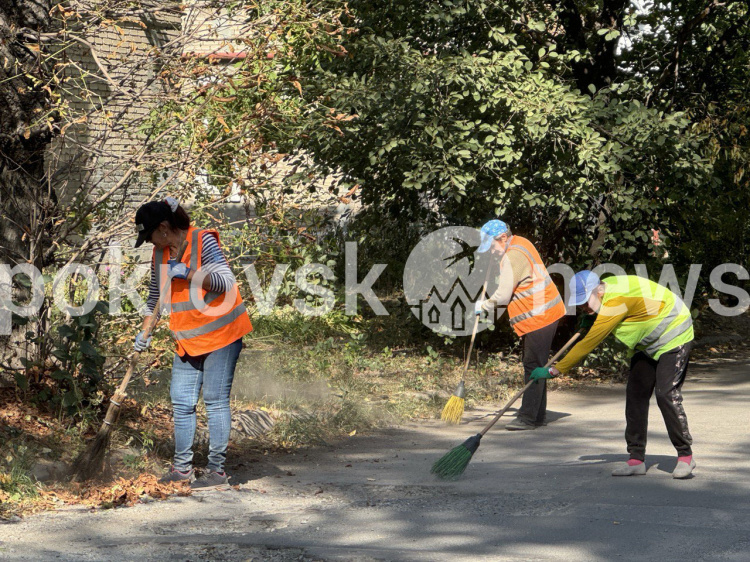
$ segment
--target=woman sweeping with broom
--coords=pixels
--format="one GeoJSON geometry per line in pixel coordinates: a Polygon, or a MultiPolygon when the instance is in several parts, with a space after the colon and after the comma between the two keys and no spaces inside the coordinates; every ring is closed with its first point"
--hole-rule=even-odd
{"type": "Polygon", "coordinates": [[[570,303],[597,317],[588,333],[556,366],[535,369],[530,378],[538,380],[550,378],[569,371],[611,333],[632,351],[626,393],[626,424],[625,437],[630,460],[612,471],[613,476],[646,475],[645,453],[647,437],[649,402],[654,393],[670,439],[677,452],[677,461],[672,477],[678,479],[690,478],[696,464],[692,452],[692,441],[684,408],[681,390],[686,376],[694,334],[690,310],[675,293],[651,280],[636,276],[613,276],[603,281],[591,270],[577,272],[570,283],[570,303]]]}
{"type": "MultiPolygon", "coordinates": [[[[136,249],[147,241],[153,244],[151,279],[147,308],[148,312],[143,324],[145,330],[151,315],[162,312],[154,310],[165,282],[169,281],[169,293],[162,299],[170,313],[170,328],[176,343],[170,391],[174,414],[175,446],[174,462],[169,472],[162,478],[162,482],[189,481],[195,490],[226,486],[229,478],[224,469],[231,425],[230,394],[236,363],[242,347],[242,337],[253,329],[233,275],[219,245],[219,236],[216,231],[199,229],[190,225],[190,218],[176,199],[169,197],[164,201],[150,202],[140,207],[136,213],[138,236],[135,245],[136,249]],[[208,417],[209,451],[207,467],[200,478],[194,479],[192,447],[196,428],[196,407],[201,389],[208,417]],[[178,247],[187,242],[181,262],[171,258],[178,255],[178,247]]],[[[138,352],[147,349],[152,339],[141,331],[136,337],[134,347],[138,352]]]]}
{"type": "MultiPolygon", "coordinates": [[[[520,236],[514,236],[505,222],[492,219],[481,228],[481,243],[476,252],[481,253],[489,251],[500,257],[500,275],[497,289],[489,299],[475,302],[475,311],[477,315],[493,310],[497,307],[508,307],[509,321],[517,335],[522,338],[523,345],[522,360],[527,384],[533,370],[544,365],[549,357],[552,343],[559,319],[564,316],[566,311],[559,292],[550,277],[537,250],[530,241],[520,236]]],[[[535,385],[525,392],[517,418],[505,426],[509,430],[529,430],[546,424],[546,383],[535,385]]]]}

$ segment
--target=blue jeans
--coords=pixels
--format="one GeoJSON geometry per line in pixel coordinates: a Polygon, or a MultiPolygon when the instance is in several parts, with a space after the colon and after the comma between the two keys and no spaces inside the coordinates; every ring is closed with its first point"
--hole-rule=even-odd
{"type": "Polygon", "coordinates": [[[196,428],[196,407],[202,386],[203,396],[208,418],[209,438],[209,452],[207,469],[223,473],[231,426],[230,394],[236,363],[242,347],[241,339],[220,349],[201,356],[180,356],[175,354],[173,365],[170,393],[173,407],[175,442],[174,469],[185,472],[192,468],[193,453],[192,449],[196,428]]]}

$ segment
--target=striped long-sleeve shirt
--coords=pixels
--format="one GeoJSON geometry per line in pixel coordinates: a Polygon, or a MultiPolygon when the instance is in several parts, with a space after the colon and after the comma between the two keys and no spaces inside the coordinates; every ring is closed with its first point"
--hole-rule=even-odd
{"type": "MultiPolygon", "coordinates": [[[[209,232],[204,232],[202,238],[201,271],[208,274],[210,282],[209,292],[222,293],[227,291],[237,282],[215,236],[209,232]]],[[[154,262],[151,264],[151,277],[147,302],[147,317],[152,314],[159,297],[160,290],[157,284],[154,262]]]]}

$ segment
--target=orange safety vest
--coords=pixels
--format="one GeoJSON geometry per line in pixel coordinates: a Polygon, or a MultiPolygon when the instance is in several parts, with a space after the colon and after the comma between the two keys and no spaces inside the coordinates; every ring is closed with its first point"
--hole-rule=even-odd
{"type": "MultiPolygon", "coordinates": [[[[231,344],[253,330],[251,322],[236,283],[225,293],[209,292],[202,288],[203,275],[194,275],[191,283],[182,279],[172,279],[170,287],[169,301],[164,304],[164,309],[170,311],[170,328],[177,345],[177,353],[181,356],[185,355],[196,356],[206,354],[231,344]]],[[[191,226],[186,234],[188,242],[182,261],[187,264],[191,270],[198,272],[201,267],[203,233],[210,232],[219,241],[218,232],[211,230],[201,230],[191,226]]],[[[163,287],[162,280],[167,278],[169,251],[161,251],[154,249],[153,257],[154,263],[162,266],[155,268],[157,285],[161,291],[163,287]]]]}
{"type": "Polygon", "coordinates": [[[531,265],[532,277],[531,281],[524,285],[516,287],[510,302],[507,307],[511,325],[519,337],[545,327],[562,318],[566,312],[565,306],[558,290],[548,273],[538,252],[530,241],[520,236],[512,236],[509,242],[508,251],[517,251],[524,255],[531,265]]]}

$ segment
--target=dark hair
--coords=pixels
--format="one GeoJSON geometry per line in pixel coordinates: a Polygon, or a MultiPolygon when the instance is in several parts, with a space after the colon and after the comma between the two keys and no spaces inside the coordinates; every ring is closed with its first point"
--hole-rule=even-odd
{"type": "MultiPolygon", "coordinates": [[[[138,236],[134,246],[136,248],[140,247],[145,241],[151,241],[151,237],[154,231],[165,221],[169,224],[172,230],[187,230],[190,226],[190,218],[184,209],[178,204],[176,211],[172,212],[170,204],[166,201],[151,201],[142,205],[136,212],[135,217],[136,229],[138,236]]],[[[172,203],[177,202],[171,199],[172,203]]]]}
{"type": "Polygon", "coordinates": [[[190,218],[189,216],[182,206],[178,206],[177,210],[174,212],[172,212],[167,203],[162,203],[167,206],[169,210],[167,217],[167,219],[170,224],[172,228],[176,229],[187,230],[190,226],[190,218]]]}

